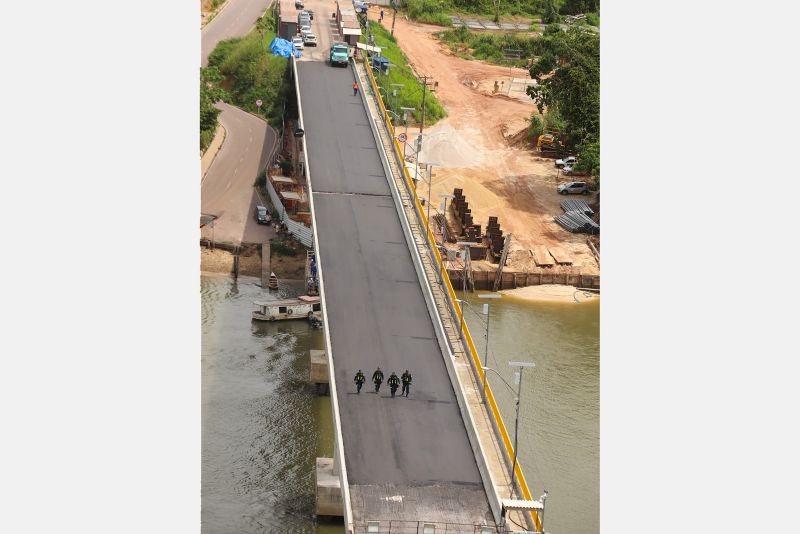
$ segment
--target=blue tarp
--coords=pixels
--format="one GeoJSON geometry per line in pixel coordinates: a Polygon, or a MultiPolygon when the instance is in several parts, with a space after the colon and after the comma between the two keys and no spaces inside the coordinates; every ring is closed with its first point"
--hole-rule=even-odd
{"type": "Polygon", "coordinates": [[[291,42],[281,38],[277,37],[272,40],[269,46],[274,55],[280,55],[283,57],[290,57],[293,53],[298,59],[302,55],[300,51],[296,49],[291,42]]]}

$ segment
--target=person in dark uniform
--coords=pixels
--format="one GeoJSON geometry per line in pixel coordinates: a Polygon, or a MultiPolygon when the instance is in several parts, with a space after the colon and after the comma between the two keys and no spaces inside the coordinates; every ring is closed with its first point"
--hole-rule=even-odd
{"type": "Polygon", "coordinates": [[[396,391],[400,384],[400,381],[397,376],[395,372],[392,372],[387,382],[390,388],[392,399],[395,395],[396,391]]]}
{"type": "Polygon", "coordinates": [[[362,371],[363,370],[359,369],[355,376],[354,381],[356,383],[357,389],[357,394],[360,394],[360,391],[365,381],[365,376],[362,371]]]}
{"type": "Polygon", "coordinates": [[[401,396],[405,396],[407,397],[410,391],[410,385],[412,380],[412,376],[408,370],[405,370],[401,377],[402,383],[402,387],[401,396]]]}
{"type": "Polygon", "coordinates": [[[384,374],[382,370],[381,370],[379,366],[372,376],[372,380],[375,386],[375,392],[378,393],[381,385],[384,379],[384,374]]]}

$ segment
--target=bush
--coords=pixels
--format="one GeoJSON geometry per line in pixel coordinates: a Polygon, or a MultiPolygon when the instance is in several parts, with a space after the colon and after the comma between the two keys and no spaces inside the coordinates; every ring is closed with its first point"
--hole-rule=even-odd
{"type": "Polygon", "coordinates": [[[290,176],[290,175],[292,168],[292,162],[289,160],[280,160],[279,163],[281,170],[283,176],[290,176]]]}
{"type": "MultiPolygon", "coordinates": [[[[280,126],[283,107],[291,89],[286,74],[289,59],[271,54],[267,45],[276,35],[269,31],[263,31],[263,40],[258,28],[245,37],[221,41],[209,56],[209,67],[215,67],[224,76],[229,84],[228,94],[226,100],[240,108],[259,115],[259,110],[255,104],[256,100],[262,100],[263,104],[261,111],[267,118],[270,124],[276,127],[280,126]]],[[[266,15],[258,25],[271,24],[271,20],[266,15]]]]}
{"type": "Polygon", "coordinates": [[[297,255],[297,251],[293,248],[285,241],[281,240],[274,239],[270,241],[270,250],[271,254],[289,256],[293,257],[297,255]]]}
{"type": "Polygon", "coordinates": [[[478,59],[497,64],[523,67],[527,66],[528,58],[537,55],[540,48],[538,38],[530,37],[516,33],[474,33],[464,26],[456,29],[437,33],[437,37],[448,45],[453,52],[463,56],[463,50],[472,50],[470,59],[478,59]],[[504,50],[520,50],[520,60],[515,60],[505,58],[504,50]]]}
{"type": "Polygon", "coordinates": [[[438,0],[408,0],[407,5],[408,14],[410,18],[423,22],[446,26],[451,26],[452,22],[450,18],[444,14],[445,6],[438,0]]]}

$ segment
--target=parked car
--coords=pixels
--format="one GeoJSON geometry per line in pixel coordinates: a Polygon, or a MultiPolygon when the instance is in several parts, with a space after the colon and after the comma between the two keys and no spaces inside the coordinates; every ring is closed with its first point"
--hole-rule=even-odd
{"type": "Polygon", "coordinates": [[[300,34],[303,35],[306,33],[311,33],[312,31],[310,25],[304,24],[300,26],[300,34]]]}
{"type": "Polygon", "coordinates": [[[292,38],[292,42],[296,49],[302,50],[304,49],[304,45],[303,38],[300,36],[296,36],[292,38]]]}
{"type": "Polygon", "coordinates": [[[317,40],[315,35],[312,32],[308,32],[304,34],[303,39],[305,46],[317,46],[317,40]]]}
{"type": "Polygon", "coordinates": [[[353,3],[356,13],[367,13],[368,9],[368,5],[366,2],[360,1],[354,1],[354,3],[353,3]]]}
{"type": "Polygon", "coordinates": [[[589,192],[587,184],[584,182],[566,182],[568,183],[561,184],[557,186],[557,192],[562,195],[573,194],[580,194],[587,195],[589,192]]]}
{"type": "Polygon", "coordinates": [[[303,9],[304,7],[304,2],[303,4],[302,0],[295,0],[295,8],[298,9],[303,9]]]}
{"type": "Polygon", "coordinates": [[[256,220],[258,224],[270,224],[271,218],[268,212],[266,207],[258,205],[255,208],[255,213],[254,213],[256,220]]]}
{"type": "Polygon", "coordinates": [[[555,160],[555,166],[558,168],[562,168],[566,166],[574,167],[575,164],[577,164],[577,158],[573,156],[569,157],[555,160]]]}

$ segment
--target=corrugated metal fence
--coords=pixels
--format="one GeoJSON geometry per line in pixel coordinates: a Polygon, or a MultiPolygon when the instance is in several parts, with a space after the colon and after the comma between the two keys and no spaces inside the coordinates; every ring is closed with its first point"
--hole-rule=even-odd
{"type": "MultiPolygon", "coordinates": [[[[279,215],[280,221],[285,225],[287,229],[296,239],[309,248],[313,248],[313,233],[312,229],[299,222],[292,220],[289,216],[281,200],[279,195],[268,178],[266,179],[266,188],[272,205],[279,215]]],[[[283,138],[282,132],[280,138],[276,145],[276,149],[271,156],[268,168],[271,168],[275,161],[278,153],[277,147],[282,146],[283,138]]],[[[304,167],[304,175],[305,173],[305,165],[304,167]]]]}

